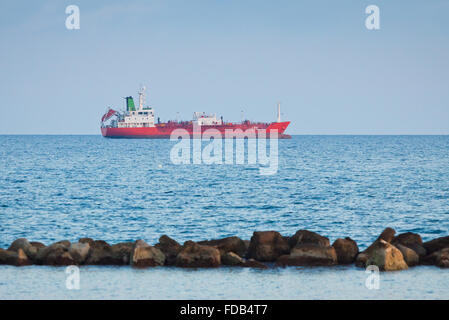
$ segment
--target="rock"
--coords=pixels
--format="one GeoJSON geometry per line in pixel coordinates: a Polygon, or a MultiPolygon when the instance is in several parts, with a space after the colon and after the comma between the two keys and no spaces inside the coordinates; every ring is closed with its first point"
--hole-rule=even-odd
{"type": "Polygon", "coordinates": [[[336,252],[337,256],[337,260],[339,264],[349,264],[353,263],[359,251],[358,247],[355,241],[348,237],[344,238],[346,239],[337,239],[332,245],[334,248],[336,252]]]}
{"type": "Polygon", "coordinates": [[[38,250],[46,247],[45,244],[44,244],[40,242],[35,241],[31,241],[30,244],[34,247],[38,249],[38,250]]]}
{"type": "Polygon", "coordinates": [[[326,247],[330,246],[330,242],[328,238],[307,230],[299,230],[293,236],[289,238],[289,242],[290,248],[292,248],[300,244],[314,244],[326,247]]]}
{"type": "Polygon", "coordinates": [[[248,259],[240,266],[244,267],[249,268],[268,269],[268,266],[260,262],[253,259],[248,259]]]}
{"type": "Polygon", "coordinates": [[[93,246],[95,241],[91,238],[87,238],[87,237],[85,238],[80,238],[78,242],[81,243],[88,243],[90,246],[91,247],[93,246]]]}
{"type": "Polygon", "coordinates": [[[390,243],[394,238],[395,230],[391,228],[386,228],[374,242],[366,249],[362,252],[365,254],[369,257],[374,248],[377,248],[377,246],[380,242],[381,240],[385,242],[390,243]]]}
{"type": "Polygon", "coordinates": [[[162,251],[152,246],[148,245],[145,241],[141,240],[136,240],[133,251],[131,255],[130,261],[132,266],[137,267],[152,267],[164,265],[165,261],[165,256],[162,251]]]}
{"type": "Polygon", "coordinates": [[[166,258],[166,264],[169,265],[174,265],[175,263],[177,254],[180,252],[182,246],[176,241],[173,239],[165,235],[164,235],[159,238],[159,243],[156,244],[155,247],[161,250],[164,254],[166,258]]]}
{"type": "Polygon", "coordinates": [[[239,238],[235,236],[231,237],[229,237],[221,239],[215,240],[209,240],[198,242],[198,244],[202,245],[206,245],[215,247],[220,250],[220,252],[224,253],[227,252],[233,252],[241,257],[244,257],[246,253],[247,249],[247,248],[244,241],[239,238]]]}
{"type": "Polygon", "coordinates": [[[423,247],[426,249],[428,254],[431,254],[435,252],[449,247],[449,236],[445,236],[447,237],[442,237],[434,239],[430,241],[426,242],[423,243],[423,247]]]}
{"type": "Polygon", "coordinates": [[[394,271],[407,269],[408,267],[406,263],[400,250],[386,241],[381,239],[372,245],[370,252],[369,257],[366,263],[366,267],[370,265],[374,265],[378,266],[381,271],[394,271]]]}
{"type": "Polygon", "coordinates": [[[89,243],[82,243],[78,242],[78,243],[71,244],[70,248],[69,248],[68,252],[73,259],[75,263],[75,264],[80,265],[84,263],[88,256],[89,255],[90,247],[89,243]]]}
{"type": "Polygon", "coordinates": [[[15,248],[18,250],[16,251],[0,249],[0,265],[4,265],[23,266],[30,265],[32,264],[31,260],[27,257],[23,249],[21,248],[15,248]]]}
{"type": "Polygon", "coordinates": [[[89,244],[90,250],[87,258],[85,262],[86,265],[114,265],[116,261],[112,257],[111,246],[106,242],[102,240],[93,240],[89,238],[83,238],[78,241],[81,243],[85,243],[89,244]]]}
{"type": "Polygon", "coordinates": [[[67,242],[63,241],[61,242],[57,242],[39,250],[36,256],[35,263],[42,265],[56,265],[54,266],[63,265],[71,265],[75,264],[73,259],[68,252],[70,245],[70,243],[67,247],[67,242]]]}
{"type": "Polygon", "coordinates": [[[290,249],[288,242],[281,235],[281,234],[275,231],[264,231],[260,232],[255,232],[251,238],[250,244],[248,250],[247,258],[253,258],[259,261],[274,261],[282,255],[289,253],[290,249]]]}
{"type": "Polygon", "coordinates": [[[443,248],[442,250],[436,251],[429,255],[424,258],[423,261],[424,264],[430,264],[438,266],[442,268],[449,268],[449,248],[443,248]]]}
{"type": "Polygon", "coordinates": [[[306,244],[300,244],[294,247],[291,251],[289,255],[284,255],[278,258],[275,264],[282,266],[328,266],[337,264],[337,256],[336,251],[332,246],[325,247],[319,244],[308,243],[306,244]]]}
{"type": "Polygon", "coordinates": [[[125,242],[121,243],[118,243],[111,246],[111,257],[112,255],[114,261],[119,265],[129,265],[130,263],[131,255],[133,251],[134,247],[134,243],[130,242],[125,242]]]}
{"type": "Polygon", "coordinates": [[[192,241],[187,241],[182,247],[176,259],[175,265],[179,267],[193,268],[202,267],[218,267],[221,263],[221,258],[219,250],[215,248],[210,246],[202,245],[196,243],[192,241]]]}
{"type": "Polygon", "coordinates": [[[423,243],[420,235],[415,233],[408,232],[399,235],[394,238],[391,243],[397,247],[399,243],[400,244],[413,250],[417,253],[420,258],[426,256],[427,254],[427,250],[423,247],[423,243]]]}
{"type": "Polygon", "coordinates": [[[29,259],[34,260],[37,254],[38,250],[39,249],[33,246],[32,246],[28,240],[24,238],[19,238],[12,243],[8,249],[10,251],[18,252],[19,249],[22,249],[23,251],[29,259]]]}
{"type": "Polygon", "coordinates": [[[408,247],[399,243],[396,246],[397,249],[399,249],[403,256],[404,260],[407,264],[409,266],[414,266],[419,264],[419,256],[415,251],[408,247]]]}
{"type": "Polygon", "coordinates": [[[362,252],[363,253],[360,253],[356,256],[355,263],[356,266],[362,268],[366,268],[366,262],[367,262],[369,257],[368,256],[367,254],[362,252]]]}
{"type": "Polygon", "coordinates": [[[222,253],[221,258],[221,262],[223,265],[232,266],[239,266],[243,264],[244,264],[244,260],[238,255],[236,253],[232,252],[228,251],[230,252],[226,252],[222,253]]]}

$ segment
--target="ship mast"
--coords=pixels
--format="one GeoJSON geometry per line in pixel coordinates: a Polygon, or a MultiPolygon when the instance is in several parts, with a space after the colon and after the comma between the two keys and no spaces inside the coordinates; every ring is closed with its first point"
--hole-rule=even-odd
{"type": "Polygon", "coordinates": [[[277,121],[278,123],[281,122],[281,117],[280,106],[280,102],[278,102],[277,115],[277,121]]]}
{"type": "Polygon", "coordinates": [[[139,96],[139,110],[143,110],[143,108],[145,101],[145,93],[146,87],[142,85],[140,91],[138,92],[139,96]]]}

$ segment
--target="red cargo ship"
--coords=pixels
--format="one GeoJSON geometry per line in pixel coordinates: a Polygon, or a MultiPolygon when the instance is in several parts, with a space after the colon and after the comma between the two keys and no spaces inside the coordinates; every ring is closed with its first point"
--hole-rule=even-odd
{"type": "Polygon", "coordinates": [[[192,138],[199,137],[208,129],[214,129],[207,132],[220,133],[223,138],[232,137],[242,138],[247,137],[261,138],[270,137],[270,134],[278,138],[290,138],[290,136],[283,133],[291,122],[280,122],[280,104],[278,104],[278,114],[277,121],[272,123],[252,122],[245,120],[238,124],[226,122],[222,118],[217,120],[216,115],[208,115],[204,113],[195,112],[194,117],[192,121],[169,121],[165,123],[155,122],[154,112],[153,108],[148,107],[144,107],[145,93],[145,86],[139,92],[139,107],[136,109],[132,96],[126,97],[126,111],[120,112],[110,109],[104,114],[101,120],[101,132],[104,137],[113,138],[159,138],[168,139],[174,130],[181,129],[175,132],[187,135],[192,138]],[[275,131],[278,135],[273,135],[275,131]]]}

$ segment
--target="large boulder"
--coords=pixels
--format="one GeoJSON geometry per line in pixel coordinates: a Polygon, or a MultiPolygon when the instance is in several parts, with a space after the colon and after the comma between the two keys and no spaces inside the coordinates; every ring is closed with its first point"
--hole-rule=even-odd
{"type": "Polygon", "coordinates": [[[240,256],[233,252],[230,251],[228,252],[221,253],[221,262],[223,265],[232,266],[240,266],[244,264],[244,261],[240,256]]]}
{"type": "Polygon", "coordinates": [[[71,245],[69,241],[61,241],[52,244],[39,250],[36,256],[35,260],[36,264],[45,265],[52,265],[56,266],[65,265],[74,265],[75,263],[74,259],[68,252],[71,245]]]}
{"type": "Polygon", "coordinates": [[[449,248],[444,248],[442,249],[434,252],[424,258],[423,261],[424,264],[430,264],[438,266],[442,268],[449,268],[449,248]]]}
{"type": "Polygon", "coordinates": [[[21,248],[23,251],[29,259],[34,260],[36,257],[38,250],[38,248],[32,245],[31,244],[28,240],[24,238],[19,238],[21,239],[14,240],[11,244],[8,249],[8,251],[11,251],[18,252],[21,248]]]}
{"type": "Polygon", "coordinates": [[[427,250],[427,254],[431,254],[437,251],[439,251],[445,248],[449,248],[449,236],[445,236],[447,237],[442,237],[434,239],[430,241],[426,242],[423,243],[424,248],[427,250]]]}
{"type": "Polygon", "coordinates": [[[7,265],[22,266],[31,265],[32,263],[30,259],[27,256],[22,248],[17,248],[16,251],[0,249],[0,265],[7,265]]]}
{"type": "Polygon", "coordinates": [[[282,266],[328,266],[337,264],[337,256],[336,251],[333,247],[329,246],[325,247],[319,244],[308,243],[306,244],[300,244],[294,247],[291,251],[289,255],[284,255],[278,258],[275,264],[282,266]]]}
{"type": "Polygon", "coordinates": [[[117,265],[128,265],[130,264],[131,256],[132,253],[134,248],[134,243],[130,242],[124,242],[122,243],[118,243],[111,246],[111,255],[113,258],[117,265]]]}
{"type": "Polygon", "coordinates": [[[370,253],[366,263],[365,267],[372,265],[376,265],[382,271],[394,271],[407,269],[408,267],[406,263],[400,250],[386,241],[381,239],[375,242],[371,247],[370,253]]]}
{"type": "Polygon", "coordinates": [[[423,245],[422,239],[420,235],[415,233],[409,232],[405,233],[402,233],[395,237],[394,238],[391,242],[394,246],[398,247],[399,244],[411,249],[416,252],[416,253],[419,257],[423,257],[426,256],[427,252],[423,245]]]}
{"type": "Polygon", "coordinates": [[[355,241],[348,237],[344,238],[346,239],[340,239],[342,238],[337,239],[332,245],[332,246],[335,250],[337,255],[337,260],[339,264],[349,264],[353,263],[359,251],[357,244],[355,241]]]}
{"type": "Polygon", "coordinates": [[[163,252],[166,258],[166,264],[169,265],[174,265],[176,261],[176,258],[182,247],[177,241],[171,238],[166,235],[164,235],[159,238],[159,242],[154,246],[163,252]]]}
{"type": "Polygon", "coordinates": [[[133,244],[118,244],[113,246],[102,240],[98,240],[92,241],[88,238],[86,239],[80,239],[80,243],[88,243],[90,247],[89,253],[88,257],[85,262],[86,265],[125,265],[129,264],[130,259],[129,259],[132,249],[133,244]]]}
{"type": "Polygon", "coordinates": [[[395,233],[396,233],[394,229],[387,227],[369,247],[357,255],[355,261],[355,265],[358,267],[365,268],[369,259],[370,258],[372,253],[377,247],[381,241],[383,241],[387,243],[390,243],[394,238],[395,233]]]}
{"type": "Polygon", "coordinates": [[[301,244],[314,244],[319,245],[323,247],[327,247],[330,246],[330,242],[328,238],[320,235],[317,233],[306,230],[299,230],[291,237],[288,240],[291,249],[292,248],[301,244]]]}
{"type": "Polygon", "coordinates": [[[202,245],[196,243],[192,241],[187,241],[182,247],[179,253],[176,258],[175,265],[179,267],[191,268],[206,267],[217,267],[221,264],[221,260],[220,251],[216,248],[210,246],[202,245]]]}
{"type": "Polygon", "coordinates": [[[249,258],[253,258],[259,261],[274,261],[281,256],[289,253],[290,249],[288,242],[281,234],[275,231],[264,231],[260,232],[254,232],[249,245],[247,256],[249,258]]]}
{"type": "Polygon", "coordinates": [[[152,267],[164,265],[165,261],[165,256],[162,251],[152,246],[148,245],[145,241],[141,240],[137,240],[135,243],[134,248],[132,252],[130,260],[132,266],[137,267],[152,267]]]}
{"type": "Polygon", "coordinates": [[[402,254],[405,261],[409,267],[412,266],[418,265],[420,260],[419,256],[415,251],[408,247],[399,243],[400,244],[396,244],[395,248],[399,249],[402,254]]]}
{"type": "Polygon", "coordinates": [[[221,254],[228,252],[233,252],[241,257],[244,257],[246,253],[247,249],[247,248],[244,241],[236,236],[231,236],[233,237],[222,238],[224,239],[211,240],[201,241],[197,243],[201,245],[206,245],[215,247],[220,250],[221,254]]]}
{"type": "Polygon", "coordinates": [[[80,265],[84,263],[88,256],[89,255],[90,247],[89,243],[83,243],[77,242],[79,243],[74,243],[69,247],[68,252],[73,259],[75,263],[75,264],[80,265]]]}

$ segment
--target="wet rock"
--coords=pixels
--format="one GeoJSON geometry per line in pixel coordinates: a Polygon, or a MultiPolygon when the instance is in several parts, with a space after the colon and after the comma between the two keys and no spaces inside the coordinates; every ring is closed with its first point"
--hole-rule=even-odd
{"type": "Polygon", "coordinates": [[[227,252],[233,252],[241,257],[244,257],[246,253],[247,249],[247,248],[244,241],[239,238],[235,236],[231,237],[229,237],[221,239],[215,240],[211,240],[201,241],[197,243],[201,245],[206,245],[215,247],[220,250],[220,252],[224,253],[227,252]]]}
{"type": "Polygon", "coordinates": [[[406,263],[400,250],[386,241],[380,239],[371,246],[369,257],[365,266],[374,265],[378,266],[381,271],[394,271],[407,269],[408,267],[406,263]]]}
{"type": "Polygon", "coordinates": [[[289,242],[290,248],[292,248],[298,245],[303,244],[314,244],[319,245],[323,247],[327,247],[330,246],[330,242],[328,238],[320,235],[317,233],[306,230],[299,230],[293,236],[289,238],[289,242]]]}
{"type": "Polygon", "coordinates": [[[22,249],[23,251],[29,259],[34,260],[37,254],[38,250],[39,249],[35,247],[31,245],[31,244],[27,239],[23,238],[19,238],[12,243],[8,249],[10,251],[18,252],[19,249],[22,249]]]}
{"type": "Polygon", "coordinates": [[[354,262],[357,255],[358,255],[359,251],[357,244],[355,241],[348,237],[344,238],[346,239],[337,239],[332,245],[334,248],[336,252],[337,256],[337,260],[339,264],[350,264],[354,262]]]}
{"type": "Polygon", "coordinates": [[[89,255],[90,247],[89,243],[82,243],[78,242],[70,245],[68,252],[73,259],[75,263],[75,264],[80,265],[84,263],[88,256],[89,255]]]}
{"type": "Polygon", "coordinates": [[[236,253],[232,252],[228,251],[230,252],[225,252],[221,254],[221,262],[223,265],[232,266],[239,266],[243,264],[244,264],[244,260],[238,255],[236,253]]]}
{"type": "Polygon", "coordinates": [[[252,258],[259,261],[274,261],[282,255],[288,254],[290,250],[289,244],[281,234],[275,231],[263,231],[261,232],[255,232],[251,238],[250,244],[248,250],[247,258],[252,258]]]}
{"type": "Polygon", "coordinates": [[[145,241],[141,240],[136,240],[133,251],[131,255],[131,265],[135,267],[152,267],[164,265],[165,260],[165,256],[162,251],[152,246],[148,245],[145,241]]]}
{"type": "Polygon", "coordinates": [[[33,263],[32,262],[27,256],[22,248],[15,248],[18,250],[16,251],[0,249],[0,265],[4,265],[23,266],[30,265],[33,263]]]}
{"type": "Polygon", "coordinates": [[[423,257],[427,255],[427,250],[423,247],[423,243],[420,235],[415,233],[408,232],[399,235],[394,238],[391,243],[396,247],[400,244],[413,250],[417,253],[419,257],[423,257]]]}
{"type": "Polygon", "coordinates": [[[449,248],[444,248],[442,249],[434,252],[424,258],[423,261],[424,264],[429,264],[438,266],[442,268],[449,268],[449,248]]]}
{"type": "Polygon", "coordinates": [[[171,238],[166,235],[164,235],[159,238],[159,242],[154,246],[163,252],[166,258],[166,264],[169,265],[174,265],[176,261],[176,258],[182,247],[178,242],[171,238]]]}
{"type": "Polygon", "coordinates": [[[409,266],[414,266],[419,264],[419,256],[415,251],[408,247],[399,243],[397,245],[396,243],[396,248],[399,249],[403,256],[404,260],[407,264],[409,266]]]}
{"type": "Polygon", "coordinates": [[[434,239],[430,241],[426,242],[423,243],[423,247],[427,250],[427,254],[431,254],[437,251],[439,251],[445,248],[449,248],[449,236],[445,236],[447,237],[442,237],[434,239]]]}
{"type": "Polygon", "coordinates": [[[219,250],[215,248],[210,246],[202,245],[196,243],[192,241],[187,241],[182,247],[176,259],[175,265],[179,267],[193,268],[204,267],[218,267],[221,263],[221,258],[219,250]]]}
{"type": "Polygon", "coordinates": [[[241,265],[242,267],[251,268],[264,269],[268,269],[268,266],[260,262],[253,259],[248,259],[241,265]]]}
{"type": "Polygon", "coordinates": [[[278,258],[275,264],[282,266],[328,266],[337,264],[337,256],[336,251],[332,246],[325,247],[319,244],[308,243],[304,244],[300,244],[294,247],[291,251],[289,255],[284,255],[278,258]]]}

